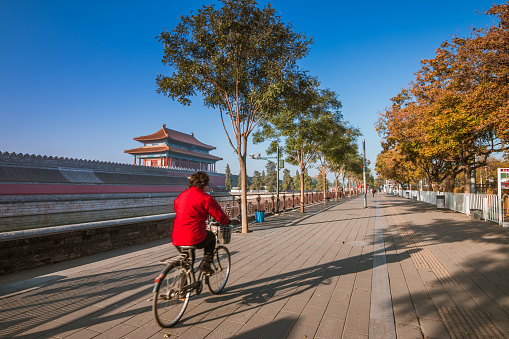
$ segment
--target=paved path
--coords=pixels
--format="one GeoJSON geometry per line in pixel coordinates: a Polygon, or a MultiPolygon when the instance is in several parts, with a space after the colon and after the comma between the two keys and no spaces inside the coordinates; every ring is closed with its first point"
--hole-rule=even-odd
{"type": "Polygon", "coordinates": [[[363,198],[309,207],[305,215],[294,212],[267,218],[265,223],[251,225],[253,232],[246,235],[236,234],[228,247],[232,253],[233,271],[226,289],[221,295],[212,296],[207,292],[193,298],[180,323],[175,328],[162,330],[153,321],[150,301],[153,280],[162,268],[159,260],[176,252],[165,240],[7,276],[0,277],[0,338],[164,338],[264,338],[388,338],[509,338],[509,231],[489,222],[471,221],[467,216],[448,211],[441,211],[430,205],[392,196],[368,197],[368,208],[363,208],[363,198]]]}

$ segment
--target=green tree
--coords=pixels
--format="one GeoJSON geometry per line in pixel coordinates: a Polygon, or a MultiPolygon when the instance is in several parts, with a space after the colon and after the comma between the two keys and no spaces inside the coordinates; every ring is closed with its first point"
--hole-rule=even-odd
{"type": "Polygon", "coordinates": [[[317,160],[320,177],[320,188],[316,187],[318,191],[323,191],[323,203],[325,206],[327,202],[326,198],[327,186],[326,178],[328,173],[338,164],[344,163],[348,155],[356,151],[355,143],[359,135],[360,137],[360,131],[356,128],[350,126],[346,123],[342,121],[332,121],[328,124],[328,128],[323,132],[317,154],[317,160]]]}
{"type": "Polygon", "coordinates": [[[251,187],[254,190],[262,190],[264,185],[262,180],[261,175],[259,171],[255,170],[253,176],[253,181],[251,187]]]}
{"type": "Polygon", "coordinates": [[[229,165],[229,164],[226,165],[225,174],[225,187],[226,191],[230,191],[232,188],[232,184],[231,171],[229,165]]]}
{"type": "Polygon", "coordinates": [[[289,191],[293,191],[293,180],[290,174],[290,170],[289,170],[285,168],[283,171],[282,190],[287,192],[289,191]]]}
{"type": "Polygon", "coordinates": [[[327,191],[329,186],[328,183],[327,179],[323,176],[322,172],[319,172],[319,173],[316,179],[317,179],[316,184],[316,190],[320,192],[321,191],[327,191]],[[325,187],[324,185],[325,182],[325,187]]]}
{"type": "Polygon", "coordinates": [[[271,192],[276,190],[277,176],[276,165],[273,161],[268,161],[265,167],[267,171],[266,173],[265,180],[265,186],[267,191],[271,192]]]}
{"type": "Polygon", "coordinates": [[[297,71],[296,62],[307,55],[311,40],[304,35],[296,32],[291,24],[285,24],[270,5],[265,8],[258,8],[256,0],[220,0],[223,6],[217,9],[212,5],[204,6],[195,14],[181,16],[181,22],[171,31],[162,32],[159,36],[164,48],[163,63],[171,67],[172,76],[159,75],[157,79],[158,91],[185,105],[190,105],[190,97],[200,93],[206,107],[217,108],[229,143],[238,156],[241,174],[240,182],[241,198],[242,232],[248,233],[247,206],[247,179],[246,162],[248,138],[258,124],[271,116],[277,115],[281,97],[289,81],[297,71]]]}
{"type": "MultiPolygon", "coordinates": [[[[340,112],[341,104],[335,92],[327,89],[323,90],[318,88],[318,83],[316,79],[310,77],[306,74],[300,74],[295,79],[292,89],[286,97],[282,108],[282,112],[278,117],[270,119],[263,123],[263,130],[255,134],[254,141],[259,142],[269,139],[273,140],[267,153],[271,154],[275,152],[278,144],[282,141],[285,145],[279,148],[287,155],[286,162],[299,167],[302,174],[316,161],[320,147],[326,140],[327,131],[332,124],[338,124],[342,119],[340,112]]],[[[304,213],[304,191],[307,187],[304,183],[305,177],[303,174],[300,185],[301,197],[300,213],[304,213]]]]}
{"type": "Polygon", "coordinates": [[[300,175],[298,170],[297,169],[296,174],[293,178],[292,177],[294,190],[299,191],[300,191],[301,176],[300,175]]]}
{"type": "Polygon", "coordinates": [[[374,188],[375,186],[375,179],[369,168],[366,168],[366,182],[368,187],[370,187],[374,188]]]}
{"type": "Polygon", "coordinates": [[[344,149],[344,153],[339,156],[332,155],[330,162],[330,168],[333,173],[335,178],[334,182],[335,188],[335,200],[338,201],[338,190],[340,185],[343,189],[343,193],[345,186],[345,176],[347,171],[348,171],[353,160],[351,159],[358,157],[358,145],[352,142],[348,147],[344,149]],[[342,178],[342,185],[339,181],[340,175],[342,178]]]}
{"type": "Polygon", "coordinates": [[[304,182],[304,190],[307,191],[314,191],[315,189],[315,183],[306,170],[306,171],[304,171],[303,179],[300,180],[304,182]]]}

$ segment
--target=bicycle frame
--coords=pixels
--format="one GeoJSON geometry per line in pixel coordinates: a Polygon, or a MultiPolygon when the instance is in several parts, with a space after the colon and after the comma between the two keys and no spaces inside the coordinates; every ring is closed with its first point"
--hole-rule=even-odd
{"type": "Polygon", "coordinates": [[[211,294],[219,294],[224,289],[230,273],[231,261],[229,252],[226,247],[219,245],[214,251],[213,261],[216,272],[210,275],[206,275],[200,270],[199,266],[195,268],[196,256],[196,246],[186,246],[178,247],[180,254],[162,261],[166,263],[166,266],[161,273],[155,280],[153,292],[154,293],[153,304],[153,312],[156,322],[163,328],[167,328],[171,327],[177,323],[183,315],[193,292],[197,295],[201,294],[204,285],[206,285],[211,294]]]}
{"type": "Polygon", "coordinates": [[[182,249],[181,252],[184,256],[181,261],[181,268],[185,270],[185,273],[188,278],[189,284],[182,287],[180,292],[183,296],[189,291],[195,291],[197,295],[201,294],[203,286],[202,281],[205,276],[199,269],[195,269],[195,249],[182,249]],[[198,275],[196,278],[196,273],[198,270],[198,275]]]}

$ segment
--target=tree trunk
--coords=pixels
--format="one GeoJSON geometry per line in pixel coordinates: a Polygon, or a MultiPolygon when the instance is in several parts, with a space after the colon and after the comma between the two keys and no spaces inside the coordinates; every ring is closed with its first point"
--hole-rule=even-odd
{"type": "Polygon", "coordinates": [[[446,178],[446,186],[445,191],[448,192],[454,192],[454,187],[455,179],[456,175],[454,173],[446,178]]]}
{"type": "Polygon", "coordinates": [[[325,173],[322,173],[323,181],[322,180],[323,186],[323,201],[324,199],[323,204],[325,205],[327,204],[326,195],[326,180],[325,173]]]}
{"type": "Polygon", "coordinates": [[[305,212],[304,205],[304,174],[305,168],[301,164],[300,168],[301,172],[300,177],[300,191],[301,189],[300,198],[300,213],[304,213],[305,212]]]}
{"type": "MultiPolygon", "coordinates": [[[[248,233],[249,231],[248,227],[247,204],[247,183],[246,160],[246,152],[239,152],[238,156],[239,158],[240,172],[241,178],[240,176],[241,202],[240,210],[241,214],[242,233],[248,233]]],[[[238,148],[240,151],[241,147],[241,141],[237,140],[238,148]]]]}
{"type": "Polygon", "coordinates": [[[471,193],[470,187],[471,175],[471,171],[469,166],[467,165],[465,165],[463,171],[463,180],[464,186],[463,193],[471,193]]]}
{"type": "Polygon", "coordinates": [[[338,199],[338,176],[335,176],[335,200],[337,203],[338,199]]]}
{"type": "Polygon", "coordinates": [[[346,195],[345,178],[344,172],[343,174],[342,180],[343,184],[343,187],[342,185],[343,189],[342,191],[343,197],[341,198],[345,199],[346,198],[345,194],[346,195]]]}

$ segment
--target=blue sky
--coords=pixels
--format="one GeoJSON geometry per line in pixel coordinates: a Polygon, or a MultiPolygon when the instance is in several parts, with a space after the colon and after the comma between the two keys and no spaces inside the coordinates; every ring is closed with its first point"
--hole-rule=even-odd
{"type": "MultiPolygon", "coordinates": [[[[194,134],[201,141],[218,148],[212,153],[225,159],[217,164],[218,171],[223,172],[227,162],[235,175],[239,172],[238,160],[227,140],[217,111],[205,108],[199,98],[195,98],[191,106],[183,106],[156,92],[155,78],[158,73],[170,75],[170,70],[162,64],[162,46],[155,37],[166,28],[170,30],[178,24],[180,15],[195,11],[203,5],[217,2],[212,0],[160,1],[136,1],[0,0],[0,151],[56,156],[126,163],[133,163],[133,158],[122,151],[141,145],[132,138],[157,132],[165,123],[168,128],[194,134]]],[[[314,42],[307,58],[300,62],[300,66],[319,78],[323,87],[336,91],[343,104],[343,118],[360,129],[366,142],[367,158],[373,163],[381,150],[379,138],[374,127],[379,114],[395,95],[413,79],[421,59],[432,58],[439,44],[455,35],[466,36],[470,27],[482,28],[492,24],[492,19],[480,13],[490,8],[493,2],[460,0],[415,2],[409,1],[316,1],[278,0],[270,2],[285,22],[291,22],[297,31],[312,37],[314,42]]],[[[248,160],[248,174],[264,169],[264,161],[248,160]]],[[[247,153],[264,152],[267,146],[250,144],[247,153]]],[[[293,176],[296,168],[290,167],[293,176]]]]}

